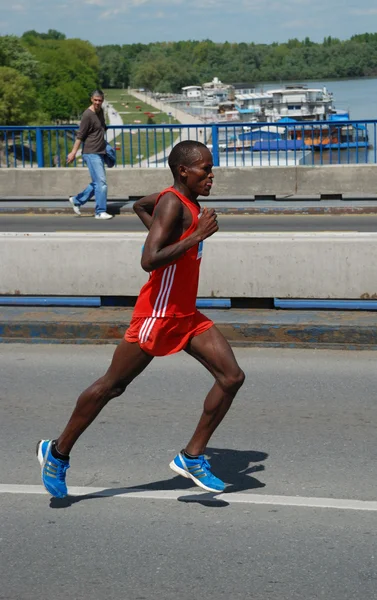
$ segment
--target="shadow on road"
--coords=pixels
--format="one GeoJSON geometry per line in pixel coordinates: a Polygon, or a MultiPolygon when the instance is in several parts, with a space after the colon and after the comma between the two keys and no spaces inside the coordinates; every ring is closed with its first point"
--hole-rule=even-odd
{"type": "MultiPolygon", "coordinates": [[[[263,487],[266,485],[251,475],[265,470],[264,465],[258,464],[268,458],[268,453],[252,450],[234,450],[211,448],[207,448],[206,453],[210,460],[212,469],[215,475],[227,483],[226,493],[244,491],[263,487]]],[[[51,498],[50,507],[56,509],[67,508],[75,504],[86,500],[113,497],[130,492],[151,490],[166,491],[181,489],[186,490],[193,488],[198,489],[191,480],[178,476],[174,476],[168,479],[135,485],[131,487],[109,488],[98,493],[76,496],[69,496],[63,499],[51,498]]],[[[229,506],[224,499],[215,500],[216,495],[204,491],[200,494],[181,497],[177,499],[182,502],[195,502],[204,506],[217,507],[229,506]]]]}

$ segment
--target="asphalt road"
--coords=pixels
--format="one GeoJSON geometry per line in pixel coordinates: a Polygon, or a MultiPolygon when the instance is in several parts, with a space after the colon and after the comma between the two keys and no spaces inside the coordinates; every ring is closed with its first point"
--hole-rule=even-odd
{"type": "MultiPolygon", "coordinates": [[[[366,232],[377,231],[377,214],[343,215],[259,215],[219,215],[219,223],[221,231],[237,231],[242,232],[249,231],[265,232],[277,231],[357,231],[366,232]]],[[[144,231],[143,226],[136,215],[130,214],[118,215],[110,221],[95,220],[92,215],[77,217],[70,215],[60,215],[38,214],[29,215],[21,214],[0,214],[0,232],[17,232],[94,231],[108,232],[131,231],[144,231]]]]}
{"type": "Polygon", "coordinates": [[[0,597],[4,600],[104,600],[190,600],[195,599],[270,600],[372,600],[377,598],[376,543],[376,493],[377,466],[375,437],[377,421],[375,352],[262,349],[236,349],[236,354],[248,378],[225,422],[214,436],[208,451],[214,471],[228,483],[227,493],[215,500],[171,472],[167,465],[191,433],[212,378],[185,353],[155,360],[121,398],[111,402],[77,444],[68,473],[68,486],[85,486],[86,495],[59,501],[39,493],[39,467],[33,452],[38,438],[56,436],[69,416],[77,395],[107,368],[115,346],[0,345],[0,438],[1,464],[0,499],[1,528],[0,597]],[[313,508],[320,497],[333,508],[313,508]],[[90,493],[97,488],[106,488],[105,495],[90,493]],[[372,505],[357,505],[357,501],[372,501],[372,505]],[[138,488],[138,493],[128,494],[130,488],[138,488]]]}

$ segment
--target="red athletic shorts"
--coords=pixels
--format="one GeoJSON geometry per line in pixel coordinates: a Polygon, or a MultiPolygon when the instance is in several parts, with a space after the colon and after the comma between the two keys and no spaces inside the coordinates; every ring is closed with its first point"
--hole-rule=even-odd
{"type": "Polygon", "coordinates": [[[160,318],[150,317],[133,317],[127,330],[124,337],[126,341],[138,344],[144,351],[153,356],[164,356],[178,352],[186,347],[191,338],[200,334],[207,330],[213,325],[213,321],[198,311],[196,311],[193,315],[185,317],[164,317],[160,318]]]}

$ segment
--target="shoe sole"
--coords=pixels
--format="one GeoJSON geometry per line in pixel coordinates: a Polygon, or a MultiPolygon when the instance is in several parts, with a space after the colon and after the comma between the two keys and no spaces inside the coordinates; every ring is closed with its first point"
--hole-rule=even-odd
{"type": "Polygon", "coordinates": [[[219,490],[211,488],[202,483],[202,482],[186,471],[178,466],[176,464],[173,459],[169,465],[170,468],[176,473],[183,476],[183,477],[191,479],[196,485],[209,492],[216,493],[220,494],[224,492],[224,490],[219,490]]]}
{"type": "MultiPolygon", "coordinates": [[[[36,454],[39,462],[43,470],[46,460],[42,452],[42,445],[45,440],[41,440],[37,443],[36,450],[36,454]]],[[[46,456],[48,453],[47,451],[46,456]]]]}

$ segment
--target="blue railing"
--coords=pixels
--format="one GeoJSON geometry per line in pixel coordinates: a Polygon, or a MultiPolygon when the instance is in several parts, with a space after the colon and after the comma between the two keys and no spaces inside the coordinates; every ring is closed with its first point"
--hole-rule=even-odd
{"type": "MultiPolygon", "coordinates": [[[[189,125],[125,125],[108,127],[107,139],[117,150],[117,167],[166,167],[170,151],[173,145],[181,140],[192,139],[205,143],[212,151],[215,166],[269,166],[377,163],[377,120],[348,121],[328,121],[284,123],[240,123],[189,125]]],[[[66,156],[72,148],[78,125],[44,126],[22,127],[0,126],[0,167],[66,167],[66,156]]],[[[79,155],[72,166],[81,166],[82,162],[79,155]]]]}

